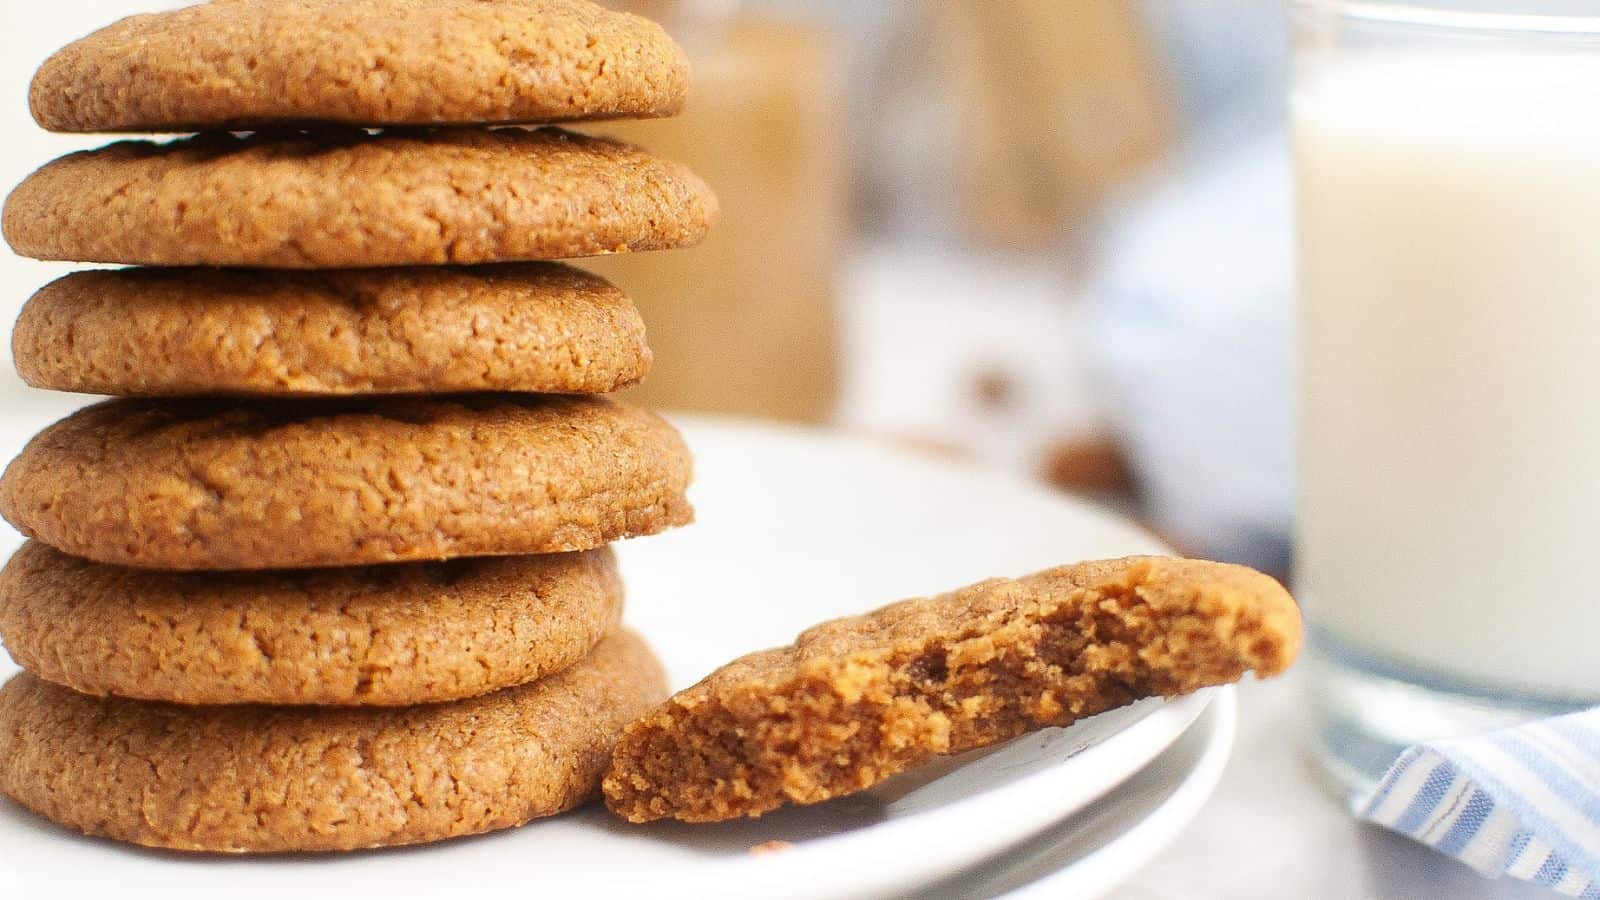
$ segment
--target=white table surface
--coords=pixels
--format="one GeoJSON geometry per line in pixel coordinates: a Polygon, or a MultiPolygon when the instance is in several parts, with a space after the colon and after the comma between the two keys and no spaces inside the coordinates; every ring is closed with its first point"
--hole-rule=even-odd
{"type": "Polygon", "coordinates": [[[1303,747],[1309,727],[1299,685],[1294,678],[1241,684],[1239,733],[1236,749],[1216,793],[1194,823],[1149,866],[1111,896],[1115,900],[1273,900],[1295,896],[1320,900],[1405,900],[1428,898],[1463,900],[1514,900],[1557,897],[1555,893],[1507,879],[1486,880],[1465,866],[1409,840],[1373,826],[1358,824],[1322,785],[1303,747]]]}

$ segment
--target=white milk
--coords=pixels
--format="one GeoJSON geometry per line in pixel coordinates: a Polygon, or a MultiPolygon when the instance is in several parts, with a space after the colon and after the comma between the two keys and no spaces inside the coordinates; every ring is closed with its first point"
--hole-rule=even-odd
{"type": "Polygon", "coordinates": [[[1600,58],[1558,54],[1539,57],[1487,52],[1480,55],[1377,56],[1306,78],[1291,104],[1298,181],[1301,345],[1298,582],[1311,619],[1334,636],[1381,655],[1475,684],[1600,699],[1600,58]]]}

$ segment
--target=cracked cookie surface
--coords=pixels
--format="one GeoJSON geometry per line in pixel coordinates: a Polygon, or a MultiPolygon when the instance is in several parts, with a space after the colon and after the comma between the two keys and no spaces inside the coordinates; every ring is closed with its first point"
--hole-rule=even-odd
{"type": "Polygon", "coordinates": [[[83,695],[23,673],[0,688],[0,792],[68,828],[147,846],[190,851],[237,852],[334,851],[425,842],[507,828],[569,809],[591,797],[621,726],[665,695],[664,675],[649,648],[633,633],[623,632],[602,642],[586,659],[566,671],[533,683],[461,701],[399,708],[266,707],[194,707],[83,695]]]}
{"type": "Polygon", "coordinates": [[[826,622],[803,633],[792,646],[745,655],[626,727],[603,784],[612,811],[636,823],[669,817],[699,823],[761,814],[788,803],[809,804],[857,792],[934,757],[987,746],[1042,727],[1058,726],[1151,696],[1172,696],[1236,680],[1246,671],[1275,675],[1292,664],[1302,640],[1296,603],[1274,579],[1240,566],[1168,558],[1138,557],[1067,565],[1018,579],[996,579],[936,597],[902,601],[869,614],[826,622]]]}
{"type": "Polygon", "coordinates": [[[575,553],[487,558],[336,569],[250,573],[165,573],[92,563],[29,541],[0,571],[0,639],[16,663],[39,677],[84,693],[191,704],[400,705],[456,700],[526,683],[572,666],[619,626],[624,592],[610,548],[575,553]]]}
{"type": "Polygon", "coordinates": [[[26,534],[67,553],[103,563],[168,570],[230,570],[319,567],[586,550],[626,537],[655,533],[693,520],[685,492],[691,476],[691,456],[674,428],[652,413],[603,397],[502,394],[352,399],[314,401],[112,400],[79,411],[37,434],[0,477],[0,514],[26,534]]]}
{"type": "Polygon", "coordinates": [[[625,144],[552,128],[487,130],[461,127],[380,132],[205,134],[168,143],[125,141],[59,158],[30,175],[7,197],[3,214],[4,237],[19,254],[40,259],[167,266],[248,266],[295,269],[350,268],[550,260],[689,246],[699,241],[718,217],[717,200],[705,183],[687,169],[625,144]]]}
{"type": "Polygon", "coordinates": [[[182,9],[127,17],[73,43],[48,58],[33,79],[29,101],[39,125],[57,131],[185,132],[212,129],[246,130],[281,122],[335,122],[361,126],[508,123],[674,115],[682,108],[690,77],[685,55],[655,22],[579,0],[215,0],[182,9]]]}
{"type": "Polygon", "coordinates": [[[130,396],[242,395],[323,396],[501,391],[541,393],[606,393],[639,381],[652,363],[642,320],[628,296],[602,278],[554,262],[442,268],[429,267],[311,272],[215,269],[135,269],[76,272],[46,286],[26,303],[13,332],[13,357],[20,375],[32,386],[51,390],[130,396]]]}

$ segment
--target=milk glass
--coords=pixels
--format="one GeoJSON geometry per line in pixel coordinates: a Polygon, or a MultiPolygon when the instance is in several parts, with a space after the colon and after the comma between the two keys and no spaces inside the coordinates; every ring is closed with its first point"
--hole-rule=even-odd
{"type": "Polygon", "coordinates": [[[1299,251],[1298,495],[1295,584],[1313,629],[1309,668],[1319,756],[1338,784],[1358,790],[1383,772],[1402,746],[1600,703],[1600,17],[1564,15],[1586,5],[1531,2],[1405,4],[1300,0],[1295,9],[1295,72],[1290,101],[1299,251]]]}

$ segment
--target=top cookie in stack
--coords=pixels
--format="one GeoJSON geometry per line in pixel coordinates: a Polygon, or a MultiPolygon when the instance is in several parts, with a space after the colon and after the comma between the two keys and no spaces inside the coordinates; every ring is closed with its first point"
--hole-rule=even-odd
{"type": "Polygon", "coordinates": [[[688,523],[689,454],[674,429],[652,414],[597,395],[637,382],[651,364],[642,322],[629,299],[603,280],[551,260],[694,244],[718,216],[715,196],[688,170],[626,145],[530,124],[677,113],[689,84],[684,55],[653,22],[573,0],[216,0],[196,7],[121,21],[57,53],[37,73],[30,96],[37,121],[60,131],[203,132],[167,143],[126,141],[52,161],[15,188],[3,210],[4,237],[27,257],[152,267],[74,273],[46,287],[27,303],[13,335],[17,368],[35,387],[123,396],[72,415],[38,435],[0,477],[0,514],[33,539],[0,573],[0,638],[27,672],[0,690],[0,791],[71,827],[149,845],[227,851],[327,850],[424,841],[515,825],[590,797],[620,727],[664,695],[662,675],[647,647],[619,628],[621,588],[607,542],[688,523]]]}
{"type": "Polygon", "coordinates": [[[297,123],[339,123],[358,127],[514,124],[671,116],[682,110],[689,84],[689,67],[682,52],[655,23],[576,0],[216,0],[186,10],[126,18],[56,53],[40,68],[29,91],[32,114],[44,129],[62,132],[178,132],[272,128],[297,123]]]}

